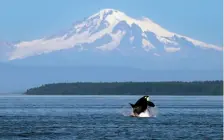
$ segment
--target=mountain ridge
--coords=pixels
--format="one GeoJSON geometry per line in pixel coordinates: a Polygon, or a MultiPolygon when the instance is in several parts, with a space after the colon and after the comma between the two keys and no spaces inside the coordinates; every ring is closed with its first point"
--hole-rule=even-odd
{"type": "Polygon", "coordinates": [[[163,28],[148,18],[144,17],[137,19],[128,16],[124,13],[120,11],[113,9],[104,9],[82,21],[77,22],[68,30],[57,35],[51,36],[29,41],[22,41],[10,47],[8,55],[6,56],[8,60],[12,60],[28,58],[31,56],[36,56],[61,50],[74,48],[80,52],[89,50],[100,51],[121,51],[123,46],[129,46],[125,47],[132,51],[135,50],[146,52],[158,57],[163,55],[163,53],[172,53],[179,52],[186,48],[201,48],[203,52],[205,50],[210,50],[223,51],[223,48],[215,45],[209,44],[181,35],[171,32],[163,28]]]}

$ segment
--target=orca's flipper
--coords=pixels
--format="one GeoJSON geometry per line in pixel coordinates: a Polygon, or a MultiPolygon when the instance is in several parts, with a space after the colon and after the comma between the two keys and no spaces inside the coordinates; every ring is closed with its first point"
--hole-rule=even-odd
{"type": "Polygon", "coordinates": [[[155,104],[153,102],[149,101],[147,101],[147,105],[151,107],[155,107],[155,104]]]}

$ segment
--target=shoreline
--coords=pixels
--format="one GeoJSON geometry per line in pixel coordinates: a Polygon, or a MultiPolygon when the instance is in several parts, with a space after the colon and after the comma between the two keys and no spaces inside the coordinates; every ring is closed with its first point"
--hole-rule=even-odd
{"type": "Polygon", "coordinates": [[[210,95],[208,96],[216,95],[214,96],[223,95],[223,81],[200,81],[186,82],[175,81],[171,82],[100,82],[96,83],[92,82],[87,82],[65,83],[60,83],[46,84],[41,86],[28,89],[21,94],[30,95],[63,95],[61,96],[68,95],[122,95],[162,95],[162,96],[169,95],[174,95],[181,96],[179,95],[188,96],[203,96],[210,95]]]}

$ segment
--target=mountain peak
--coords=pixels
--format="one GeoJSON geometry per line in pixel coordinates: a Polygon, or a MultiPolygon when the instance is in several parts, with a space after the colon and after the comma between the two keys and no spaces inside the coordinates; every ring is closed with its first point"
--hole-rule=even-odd
{"type": "Polygon", "coordinates": [[[143,50],[152,54],[158,54],[161,56],[162,53],[179,52],[183,49],[198,47],[206,49],[212,49],[222,51],[223,48],[211,44],[207,44],[203,42],[192,39],[188,37],[171,32],[165,29],[148,18],[144,17],[141,19],[137,19],[133,18],[118,10],[109,8],[107,9],[103,9],[84,20],[74,24],[72,28],[65,32],[56,36],[49,38],[43,38],[30,41],[23,41],[15,44],[10,54],[9,60],[17,59],[32,56],[48,53],[55,51],[74,48],[80,50],[91,50],[93,49],[105,51],[118,50],[125,46],[130,47],[127,49],[134,48],[143,49],[143,50]]]}
{"type": "Polygon", "coordinates": [[[101,13],[110,13],[114,12],[119,13],[123,13],[121,11],[114,9],[108,8],[104,8],[106,9],[102,9],[98,12],[101,13]]]}
{"type": "Polygon", "coordinates": [[[174,36],[174,33],[172,33],[158,25],[148,18],[144,17],[141,19],[136,19],[129,16],[125,14],[125,13],[118,10],[112,9],[103,9],[101,10],[95,14],[89,17],[87,20],[97,20],[98,23],[102,21],[104,21],[108,23],[109,25],[114,26],[120,22],[123,21],[127,23],[130,27],[133,24],[135,24],[139,26],[143,32],[145,31],[149,31],[154,33],[157,35],[165,37],[170,37],[174,36]]]}
{"type": "Polygon", "coordinates": [[[120,11],[113,9],[103,9],[101,10],[95,14],[89,17],[87,20],[97,19],[100,20],[105,20],[112,24],[111,22],[118,20],[119,21],[123,20],[123,18],[127,16],[126,14],[120,11]]]}

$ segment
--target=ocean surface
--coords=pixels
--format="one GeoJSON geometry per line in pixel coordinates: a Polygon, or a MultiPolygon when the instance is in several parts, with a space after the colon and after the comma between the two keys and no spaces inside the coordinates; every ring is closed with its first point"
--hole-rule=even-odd
{"type": "Polygon", "coordinates": [[[222,96],[150,96],[150,99],[158,106],[153,110],[157,117],[142,118],[130,117],[131,109],[128,103],[134,103],[142,96],[34,96],[21,95],[17,96],[0,96],[0,140],[78,140],[76,139],[85,140],[157,140],[223,140],[223,116],[222,107],[223,103],[222,96]]]}

